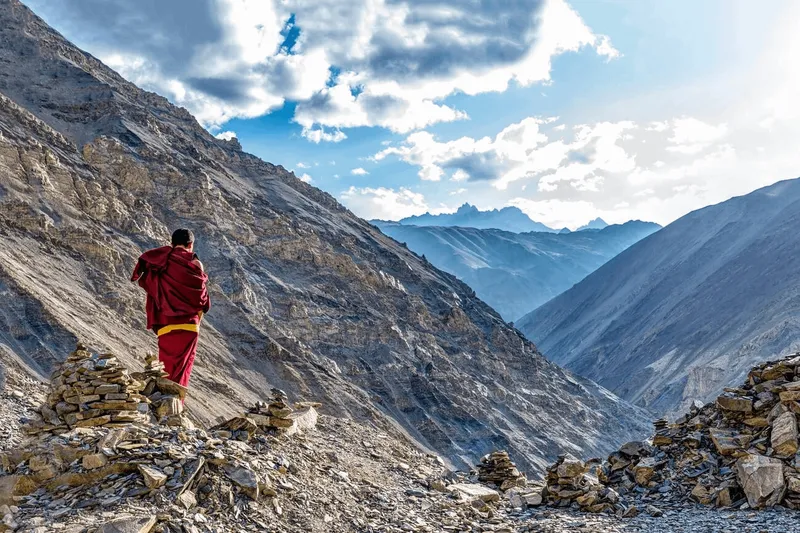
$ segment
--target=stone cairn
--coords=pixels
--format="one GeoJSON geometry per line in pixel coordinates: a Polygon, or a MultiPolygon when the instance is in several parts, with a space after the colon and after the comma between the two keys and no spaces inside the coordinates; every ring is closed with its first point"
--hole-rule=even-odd
{"type": "Polygon", "coordinates": [[[496,451],[482,457],[477,467],[478,473],[478,480],[483,483],[497,486],[501,491],[505,491],[514,487],[524,487],[526,484],[526,479],[519,471],[516,466],[510,459],[507,451],[496,451]]]}
{"type": "Polygon", "coordinates": [[[272,399],[268,402],[259,401],[251,408],[241,416],[234,418],[216,426],[211,429],[222,435],[229,435],[233,438],[241,440],[247,440],[257,433],[277,432],[287,435],[291,435],[303,429],[315,426],[317,421],[317,413],[316,409],[320,404],[313,402],[300,402],[291,407],[286,393],[278,388],[271,389],[272,399]]]}
{"type": "Polygon", "coordinates": [[[760,508],[780,505],[800,510],[800,467],[797,417],[800,412],[800,353],[782,360],[767,362],[751,369],[745,382],[740,387],[728,388],[715,401],[705,405],[695,403],[686,414],[673,423],[657,420],[652,443],[634,442],[626,444],[602,463],[598,460],[586,463],[569,456],[563,456],[548,470],[546,487],[543,494],[549,505],[574,506],[588,512],[609,512],[631,517],[643,508],[652,515],[661,513],[655,505],[670,506],[693,502],[724,508],[760,508]]]}
{"type": "Polygon", "coordinates": [[[99,426],[120,427],[132,422],[147,421],[150,401],[142,392],[146,383],[133,379],[112,354],[93,355],[81,344],[51,375],[51,390],[40,410],[42,418],[27,425],[24,430],[31,436],[45,432],[60,434],[77,427],[94,427],[99,426]]]}
{"type": "MultiPolygon", "coordinates": [[[[164,378],[163,367],[154,356],[147,356],[145,371],[131,374],[110,354],[93,355],[80,344],[54,374],[47,400],[41,409],[42,420],[27,422],[28,439],[23,445],[0,454],[0,508],[11,505],[21,509],[46,508],[52,520],[81,509],[108,508],[127,498],[143,498],[156,502],[169,501],[185,511],[202,505],[204,516],[226,516],[238,511],[239,500],[258,500],[276,495],[275,484],[283,473],[255,451],[270,448],[270,436],[260,436],[247,442],[235,442],[227,431],[206,431],[187,424],[173,424],[186,389],[164,378]]],[[[294,430],[313,427],[317,418],[315,409],[309,405],[300,412],[292,411],[294,430]]]]}
{"type": "Polygon", "coordinates": [[[178,384],[167,379],[163,364],[154,355],[147,355],[145,372],[129,373],[113,354],[92,354],[80,343],[76,349],[55,370],[51,376],[51,389],[39,411],[43,419],[31,421],[22,429],[31,436],[43,433],[61,434],[78,427],[122,427],[132,423],[149,421],[152,415],[171,425],[188,424],[187,420],[181,416],[186,389],[178,384]]]}
{"type": "Polygon", "coordinates": [[[145,368],[144,372],[132,374],[134,377],[146,383],[143,393],[147,396],[152,405],[152,410],[156,417],[168,425],[180,425],[186,423],[185,419],[180,416],[183,412],[183,402],[186,396],[187,389],[179,384],[167,379],[168,375],[162,362],[153,353],[145,356],[145,368]]]}

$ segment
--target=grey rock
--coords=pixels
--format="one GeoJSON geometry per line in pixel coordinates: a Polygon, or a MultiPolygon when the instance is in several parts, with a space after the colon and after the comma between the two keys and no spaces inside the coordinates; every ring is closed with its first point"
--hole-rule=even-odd
{"type": "Polygon", "coordinates": [[[782,461],[773,458],[755,454],[749,454],[737,460],[736,465],[736,472],[739,483],[744,491],[751,508],[771,507],[781,501],[785,491],[784,470],[782,461]]]}
{"type": "Polygon", "coordinates": [[[100,527],[96,533],[150,533],[156,523],[156,515],[146,517],[118,519],[107,523],[100,527]]]}

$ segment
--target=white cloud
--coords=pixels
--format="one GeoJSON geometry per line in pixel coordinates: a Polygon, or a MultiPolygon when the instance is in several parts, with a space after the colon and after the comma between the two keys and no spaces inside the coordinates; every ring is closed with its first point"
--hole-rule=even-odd
{"type": "Polygon", "coordinates": [[[318,144],[321,142],[334,142],[334,143],[342,141],[346,139],[347,135],[343,132],[341,130],[327,131],[323,128],[312,129],[304,127],[301,133],[301,135],[310,141],[318,144]]]}
{"type": "Polygon", "coordinates": [[[363,168],[359,167],[360,168],[355,168],[351,170],[351,174],[356,175],[366,175],[370,173],[363,168]]]}
{"type": "Polygon", "coordinates": [[[598,55],[605,56],[609,61],[613,59],[619,58],[622,54],[612,45],[609,36],[601,35],[596,38],[595,45],[596,51],[598,55]]]}
{"type": "Polygon", "coordinates": [[[693,117],[683,117],[672,121],[672,135],[669,140],[676,146],[669,147],[668,150],[685,154],[697,154],[715,142],[725,137],[728,132],[728,127],[726,123],[715,125],[709,124],[693,117]]]}
{"type": "Polygon", "coordinates": [[[467,192],[467,189],[465,188],[460,188],[456,190],[449,193],[450,196],[454,196],[463,194],[463,193],[467,192]]]}
{"type": "Polygon", "coordinates": [[[557,190],[560,182],[565,182],[578,191],[597,191],[603,179],[598,172],[621,172],[635,168],[635,160],[618,144],[624,132],[637,127],[631,122],[606,123],[576,126],[574,137],[570,142],[562,138],[548,143],[548,136],[542,132],[542,126],[553,120],[529,117],[504,129],[493,138],[487,137],[476,139],[465,137],[443,143],[427,132],[419,132],[409,135],[402,145],[387,148],[372,156],[378,162],[390,156],[396,156],[408,163],[419,167],[418,175],[422,180],[437,181],[448,172],[452,172],[451,181],[491,181],[498,189],[505,189],[514,181],[539,177],[539,189],[545,191],[557,190]]]}
{"type": "Polygon", "coordinates": [[[302,162],[298,162],[296,166],[297,166],[297,168],[305,169],[310,168],[310,165],[307,164],[302,162]]]}
{"type": "Polygon", "coordinates": [[[361,188],[351,187],[340,194],[340,198],[346,206],[364,219],[379,219],[398,220],[409,216],[422,214],[426,212],[437,212],[437,210],[429,207],[423,194],[412,191],[406,188],[395,189],[382,187],[376,188],[361,188]]]}
{"type": "Polygon", "coordinates": [[[302,175],[297,178],[304,182],[309,184],[313,182],[313,181],[312,177],[308,174],[307,173],[303,173],[302,175]]]}
{"type": "Polygon", "coordinates": [[[233,118],[252,118],[282,107],[286,101],[297,102],[295,121],[303,127],[302,135],[313,142],[339,142],[347,137],[340,129],[374,125],[405,134],[432,124],[468,118],[466,113],[441,103],[446,97],[460,92],[468,95],[504,91],[512,83],[524,86],[549,81],[553,57],[586,48],[609,60],[620,55],[607,36],[595,34],[564,0],[529,0],[518,2],[433,2],[426,0],[177,0],[166,3],[83,0],[29,0],[34,9],[79,44],[136,83],[164,95],[188,109],[207,127],[218,127],[233,118]],[[286,25],[291,15],[295,18],[292,28],[286,25]]]}
{"type": "Polygon", "coordinates": [[[236,133],[232,131],[223,131],[217,134],[214,136],[218,139],[229,141],[237,137],[236,133]]]}

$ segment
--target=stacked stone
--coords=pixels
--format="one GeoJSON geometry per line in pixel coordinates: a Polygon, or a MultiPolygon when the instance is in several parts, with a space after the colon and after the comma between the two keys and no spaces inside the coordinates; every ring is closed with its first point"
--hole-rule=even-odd
{"type": "Polygon", "coordinates": [[[251,418],[259,428],[288,429],[293,427],[294,421],[291,416],[294,411],[289,404],[288,395],[283,391],[276,388],[271,389],[272,397],[269,403],[261,402],[257,402],[255,406],[251,408],[245,416],[251,418]]]}
{"type": "Polygon", "coordinates": [[[601,484],[597,476],[591,472],[593,464],[584,462],[568,454],[559,456],[558,461],[547,469],[546,484],[543,493],[545,501],[550,505],[560,507],[576,506],[586,512],[598,513],[605,512],[617,513],[627,516],[633,515],[620,501],[619,494],[614,490],[601,484]]]}
{"type": "Polygon", "coordinates": [[[483,483],[494,485],[502,491],[515,487],[524,487],[526,484],[526,479],[519,471],[516,466],[510,459],[507,451],[496,451],[482,457],[477,467],[478,471],[478,480],[483,483]]]}
{"type": "MultiPolygon", "coordinates": [[[[800,467],[797,417],[800,412],[800,353],[782,360],[767,362],[751,369],[745,382],[740,387],[728,388],[714,401],[706,405],[694,403],[688,413],[671,424],[664,419],[656,421],[652,445],[645,443],[629,443],[610,455],[607,461],[595,469],[601,485],[615,490],[620,496],[623,505],[681,504],[692,501],[707,505],[735,508],[744,505],[754,508],[770,507],[779,504],[800,510],[800,467]]],[[[583,509],[595,511],[601,507],[579,505],[583,509]]],[[[553,491],[555,502],[564,489],[553,491]]],[[[555,472],[562,465],[561,461],[550,469],[555,472]]],[[[565,486],[573,487],[574,483],[565,478],[565,486]]],[[[553,488],[562,478],[555,476],[553,488]]]]}
{"type": "Polygon", "coordinates": [[[187,392],[186,388],[168,379],[168,375],[163,364],[155,354],[146,354],[145,359],[145,370],[132,375],[146,384],[142,392],[152,402],[152,412],[159,420],[163,420],[170,425],[185,425],[185,420],[179,416],[183,413],[183,402],[187,392]]]}
{"type": "Polygon", "coordinates": [[[143,422],[148,420],[150,399],[141,394],[145,384],[132,378],[113,354],[92,355],[83,345],[78,345],[77,349],[56,369],[51,378],[51,390],[41,410],[42,420],[30,422],[25,428],[27,433],[33,435],[44,433],[60,434],[72,428],[104,426],[111,427],[121,427],[133,422],[143,422]]]}

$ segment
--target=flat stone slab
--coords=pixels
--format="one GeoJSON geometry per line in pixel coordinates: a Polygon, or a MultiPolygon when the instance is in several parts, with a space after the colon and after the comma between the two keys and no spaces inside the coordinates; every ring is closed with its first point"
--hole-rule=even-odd
{"type": "Polygon", "coordinates": [[[495,502],[500,501],[500,495],[497,491],[481,485],[473,484],[452,484],[447,487],[450,492],[455,492],[464,496],[470,499],[479,499],[485,502],[495,502]]]}
{"type": "Polygon", "coordinates": [[[118,519],[105,524],[98,529],[96,533],[150,533],[155,525],[157,520],[155,514],[147,517],[118,519]]]}

